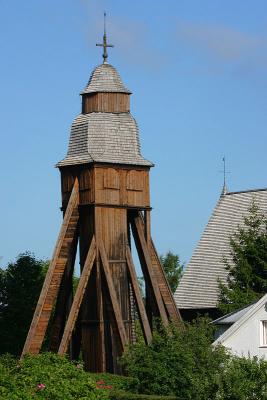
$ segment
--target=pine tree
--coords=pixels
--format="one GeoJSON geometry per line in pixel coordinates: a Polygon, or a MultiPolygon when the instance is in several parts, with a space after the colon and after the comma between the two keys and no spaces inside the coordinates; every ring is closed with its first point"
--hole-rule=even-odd
{"type": "Polygon", "coordinates": [[[220,289],[219,308],[224,313],[230,312],[256,301],[267,292],[267,219],[260,211],[254,200],[250,206],[248,216],[244,217],[244,225],[238,227],[237,232],[230,238],[231,254],[231,260],[224,259],[225,267],[228,273],[227,284],[220,283],[220,289]]]}

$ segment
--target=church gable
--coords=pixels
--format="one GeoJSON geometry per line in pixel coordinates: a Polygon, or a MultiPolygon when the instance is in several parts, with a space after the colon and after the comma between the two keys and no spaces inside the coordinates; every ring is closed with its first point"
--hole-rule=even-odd
{"type": "Polygon", "coordinates": [[[242,225],[244,216],[248,214],[248,210],[253,200],[267,216],[267,189],[266,189],[238,192],[233,192],[222,194],[201,237],[199,242],[187,266],[184,274],[174,296],[176,304],[179,309],[193,310],[205,310],[216,309],[218,301],[218,279],[226,283],[227,273],[224,268],[223,257],[230,258],[230,238],[237,229],[238,225],[242,225]]]}

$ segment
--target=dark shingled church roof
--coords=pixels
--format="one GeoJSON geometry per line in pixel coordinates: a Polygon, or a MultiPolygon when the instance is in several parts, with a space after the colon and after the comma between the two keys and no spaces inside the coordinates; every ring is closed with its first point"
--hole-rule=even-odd
{"type": "Polygon", "coordinates": [[[229,258],[230,254],[230,250],[229,239],[237,229],[238,225],[242,225],[244,216],[248,214],[248,210],[254,200],[263,213],[267,215],[267,189],[261,189],[257,190],[253,190],[237,192],[223,193],[218,202],[191,258],[187,266],[183,276],[174,296],[177,307],[183,309],[193,309],[216,308],[218,301],[218,278],[225,282],[227,277],[227,273],[224,268],[223,257],[229,258]]]}

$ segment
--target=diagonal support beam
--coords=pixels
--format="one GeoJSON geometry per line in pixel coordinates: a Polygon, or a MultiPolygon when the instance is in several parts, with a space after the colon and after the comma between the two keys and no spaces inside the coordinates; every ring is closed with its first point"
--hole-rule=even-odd
{"type": "Polygon", "coordinates": [[[68,261],[62,280],[59,290],[52,322],[51,326],[51,330],[49,334],[49,351],[53,352],[57,352],[60,344],[65,325],[70,309],[73,298],[73,274],[76,256],[78,240],[78,229],[76,229],[72,247],[69,253],[69,257],[68,261]]]}
{"type": "Polygon", "coordinates": [[[101,239],[99,239],[99,241],[98,245],[101,259],[106,280],[110,296],[112,306],[115,319],[117,326],[117,328],[123,351],[128,343],[127,337],[124,324],[123,321],[121,312],[113,282],[112,277],[110,273],[108,260],[104,246],[104,245],[101,239]]]}
{"type": "Polygon", "coordinates": [[[83,298],[89,279],[94,263],[96,256],[96,247],[95,240],[94,236],[93,236],[89,250],[86,259],[84,266],[79,282],[74,298],[71,308],[69,316],[66,324],[61,342],[59,347],[58,354],[62,355],[67,352],[73,330],[79,313],[80,308],[83,298]]]}
{"type": "MultiPolygon", "coordinates": [[[[155,273],[159,288],[162,298],[170,319],[174,322],[180,324],[182,320],[179,310],[176,306],[172,292],[165,274],[158,255],[156,249],[156,248],[150,235],[150,230],[147,232],[146,239],[150,253],[152,265],[155,273]]],[[[146,231],[146,226],[150,226],[150,223],[146,224],[146,221],[141,212],[139,212],[139,216],[143,226],[144,231],[146,231]]],[[[147,217],[146,213],[144,217],[147,217]]]]}
{"type": "Polygon", "coordinates": [[[159,289],[158,284],[153,268],[151,261],[150,253],[148,248],[144,233],[144,225],[142,220],[137,213],[132,219],[132,229],[134,238],[139,255],[141,263],[142,268],[144,271],[144,275],[148,276],[150,283],[156,302],[160,317],[164,326],[168,326],[168,319],[167,315],[159,289]]]}
{"type": "Polygon", "coordinates": [[[126,257],[128,268],[129,273],[135,299],[137,307],[143,333],[146,344],[150,343],[152,339],[152,335],[150,326],[148,320],[145,308],[141,294],[135,269],[131,253],[129,246],[127,246],[126,253],[126,257]]]}
{"type": "Polygon", "coordinates": [[[34,314],[33,318],[23,350],[22,356],[28,353],[36,354],[40,351],[54,304],[58,294],[59,289],[65,269],[67,265],[71,248],[74,238],[79,216],[78,210],[79,194],[79,186],[77,178],[76,178],[69,201],[53,255],[34,314]]]}
{"type": "Polygon", "coordinates": [[[182,323],[182,318],[178,309],[175,303],[173,295],[166,277],[162,266],[152,239],[151,238],[150,244],[151,242],[151,258],[153,267],[155,271],[160,292],[162,296],[163,301],[168,313],[169,317],[173,322],[178,324],[182,323]]]}

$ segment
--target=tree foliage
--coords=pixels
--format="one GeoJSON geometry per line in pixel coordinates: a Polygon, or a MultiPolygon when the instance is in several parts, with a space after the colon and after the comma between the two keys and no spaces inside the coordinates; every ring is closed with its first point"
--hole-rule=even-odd
{"type": "Polygon", "coordinates": [[[7,269],[0,269],[0,353],[8,352],[15,355],[20,355],[30,325],[37,301],[40,293],[44,278],[45,272],[47,268],[47,263],[43,261],[37,260],[34,256],[29,253],[25,253],[18,256],[16,262],[8,264],[7,269]]]}
{"type": "Polygon", "coordinates": [[[237,232],[230,238],[231,254],[231,260],[224,259],[225,267],[228,273],[227,284],[220,283],[220,294],[219,307],[223,313],[227,313],[242,307],[254,301],[256,301],[267,292],[267,218],[260,212],[259,208],[253,200],[248,216],[244,217],[244,225],[238,227],[237,232]]]}
{"type": "Polygon", "coordinates": [[[267,395],[267,362],[262,360],[232,357],[222,346],[215,347],[211,344],[213,340],[213,328],[207,319],[200,319],[192,323],[186,325],[184,329],[179,329],[172,327],[171,331],[163,329],[161,333],[154,333],[152,343],[147,346],[141,341],[128,349],[123,358],[124,366],[131,377],[135,378],[130,389],[139,393],[165,395],[175,395],[178,400],[249,400],[253,399],[265,400],[267,395]]]}
{"type": "Polygon", "coordinates": [[[203,319],[195,323],[186,325],[185,329],[178,329],[172,326],[171,330],[162,328],[160,332],[155,332],[151,344],[147,346],[144,342],[140,342],[130,347],[123,357],[123,362],[129,375],[136,379],[136,383],[132,390],[136,390],[140,393],[150,394],[171,395],[176,395],[180,399],[207,399],[206,394],[214,384],[215,374],[220,371],[222,363],[227,359],[227,355],[222,347],[213,348],[211,345],[213,334],[213,327],[209,324],[207,320],[203,319]]]}
{"type": "Polygon", "coordinates": [[[174,254],[170,251],[169,251],[165,254],[167,255],[162,255],[160,256],[160,260],[171,289],[173,293],[174,293],[178,285],[182,275],[183,267],[183,266],[180,261],[179,256],[174,254]]]}

